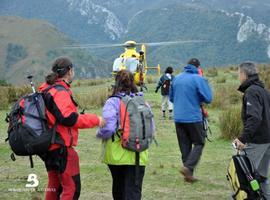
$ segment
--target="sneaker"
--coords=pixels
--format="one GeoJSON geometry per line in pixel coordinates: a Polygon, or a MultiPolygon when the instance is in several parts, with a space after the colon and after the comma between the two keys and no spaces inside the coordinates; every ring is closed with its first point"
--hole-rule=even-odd
{"type": "Polygon", "coordinates": [[[186,182],[193,183],[199,180],[197,179],[193,176],[191,171],[186,167],[182,167],[180,171],[180,172],[184,177],[184,179],[186,182]]]}

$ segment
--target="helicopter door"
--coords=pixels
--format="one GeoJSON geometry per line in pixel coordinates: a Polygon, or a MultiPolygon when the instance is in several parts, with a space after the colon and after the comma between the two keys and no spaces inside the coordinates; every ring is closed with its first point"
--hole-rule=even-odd
{"type": "Polygon", "coordinates": [[[124,63],[125,67],[126,65],[126,69],[127,69],[133,73],[135,73],[139,64],[139,62],[137,58],[126,58],[125,62],[124,63]]]}

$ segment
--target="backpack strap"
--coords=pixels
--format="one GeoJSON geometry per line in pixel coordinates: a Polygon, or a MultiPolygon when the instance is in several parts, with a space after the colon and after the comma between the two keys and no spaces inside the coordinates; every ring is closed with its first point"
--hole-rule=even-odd
{"type": "Polygon", "coordinates": [[[140,112],[141,119],[143,127],[142,126],[143,138],[144,140],[146,135],[145,130],[145,119],[143,113],[144,112],[140,112]]]}
{"type": "Polygon", "coordinates": [[[140,153],[139,152],[135,152],[135,186],[138,186],[139,184],[139,179],[140,165],[140,153]]]}
{"type": "Polygon", "coordinates": [[[33,168],[34,168],[34,165],[32,155],[29,156],[30,163],[30,167],[33,168]]]}
{"type": "Polygon", "coordinates": [[[249,171],[248,167],[245,162],[245,161],[242,156],[236,156],[236,158],[241,168],[246,176],[246,179],[247,177],[248,181],[252,181],[254,178],[253,178],[251,173],[249,171]]]}
{"type": "Polygon", "coordinates": [[[65,88],[63,89],[67,90],[63,85],[59,84],[54,84],[49,86],[44,90],[41,92],[46,95],[49,91],[50,89],[58,87],[65,88]]]}
{"type": "MultiPolygon", "coordinates": [[[[56,133],[56,128],[58,124],[58,123],[56,120],[55,123],[52,128],[53,129],[52,134],[51,144],[56,144],[63,145],[64,147],[64,143],[62,138],[57,134],[56,133]]],[[[63,85],[59,84],[54,84],[49,86],[42,92],[44,95],[45,98],[48,93],[50,89],[59,87],[60,88],[65,88],[63,89],[67,90],[63,85]]],[[[78,105],[74,100],[72,96],[71,95],[71,99],[76,106],[78,105]]]]}
{"type": "MultiPolygon", "coordinates": [[[[119,118],[118,118],[115,132],[111,137],[113,143],[115,140],[115,136],[113,135],[117,134],[117,135],[120,139],[120,136],[118,132],[119,130],[120,116],[119,114],[119,118]]],[[[115,97],[120,99],[121,101],[122,97],[119,95],[112,95],[108,97],[111,98],[115,97]]]]}
{"type": "Polygon", "coordinates": [[[238,200],[236,198],[239,192],[240,192],[240,188],[238,188],[236,192],[232,195],[233,200],[238,200]]]}

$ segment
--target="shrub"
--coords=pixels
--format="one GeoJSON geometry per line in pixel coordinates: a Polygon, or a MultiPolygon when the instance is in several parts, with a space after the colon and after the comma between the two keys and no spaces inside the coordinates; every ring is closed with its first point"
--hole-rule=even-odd
{"type": "Polygon", "coordinates": [[[241,108],[240,104],[229,107],[228,109],[222,111],[220,116],[219,118],[221,134],[223,138],[229,139],[233,139],[239,136],[241,132],[242,128],[241,113],[241,108]]]}
{"type": "Polygon", "coordinates": [[[79,93],[74,95],[75,99],[79,105],[79,108],[84,109],[97,108],[103,106],[108,97],[110,96],[111,92],[106,88],[95,88],[86,93],[79,93]]]}
{"type": "Polygon", "coordinates": [[[146,78],[146,83],[150,84],[155,83],[157,83],[159,79],[159,77],[155,76],[149,76],[149,74],[146,78]]]}
{"type": "Polygon", "coordinates": [[[208,68],[206,74],[206,76],[210,77],[214,77],[218,76],[218,72],[217,68],[213,67],[215,68],[208,68]]]}
{"type": "Polygon", "coordinates": [[[18,99],[23,96],[27,94],[32,93],[32,91],[31,87],[27,86],[21,86],[23,87],[19,87],[15,88],[16,94],[16,99],[18,99]]]}
{"type": "Polygon", "coordinates": [[[88,86],[102,85],[103,84],[109,81],[109,79],[90,79],[86,80],[87,79],[83,80],[80,80],[76,81],[73,85],[73,87],[88,86]]]}
{"type": "Polygon", "coordinates": [[[16,88],[12,86],[10,87],[8,87],[8,102],[10,103],[15,102],[18,98],[16,94],[16,88]]]}
{"type": "Polygon", "coordinates": [[[265,83],[266,88],[270,89],[270,66],[264,65],[260,67],[259,70],[260,79],[265,83]]]}
{"type": "Polygon", "coordinates": [[[0,80],[0,86],[8,86],[11,85],[7,83],[6,80],[0,80]]]}
{"type": "Polygon", "coordinates": [[[226,77],[224,76],[220,77],[215,81],[219,84],[222,83],[226,83],[226,77]]]}
{"type": "Polygon", "coordinates": [[[0,87],[0,110],[4,110],[8,109],[9,103],[8,94],[7,96],[8,92],[8,88],[6,87],[0,87]]]}
{"type": "Polygon", "coordinates": [[[222,109],[226,109],[232,105],[236,104],[240,102],[242,98],[241,97],[241,93],[236,90],[237,86],[231,85],[232,86],[226,85],[220,85],[222,86],[217,86],[215,87],[213,100],[210,106],[210,107],[215,108],[222,109]]]}
{"type": "Polygon", "coordinates": [[[8,86],[10,87],[0,87],[0,110],[6,109],[12,104],[15,102],[21,97],[32,92],[31,88],[26,86],[20,87],[8,86]]]}
{"type": "Polygon", "coordinates": [[[229,68],[231,71],[237,71],[238,70],[238,66],[234,65],[230,65],[229,68]]]}

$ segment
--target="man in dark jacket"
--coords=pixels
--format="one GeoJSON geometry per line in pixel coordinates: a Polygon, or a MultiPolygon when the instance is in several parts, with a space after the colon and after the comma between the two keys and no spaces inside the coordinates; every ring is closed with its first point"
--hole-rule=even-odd
{"type": "Polygon", "coordinates": [[[177,136],[180,149],[182,156],[183,167],[180,172],[183,174],[185,181],[190,182],[196,181],[193,175],[193,172],[199,161],[203,150],[205,139],[206,134],[203,128],[203,121],[201,107],[202,103],[210,103],[212,100],[212,92],[208,84],[207,80],[202,77],[198,72],[198,68],[200,65],[199,59],[193,58],[189,60],[188,65],[184,67],[184,71],[180,74],[175,77],[172,83],[170,94],[170,99],[174,105],[174,118],[177,136]]]}
{"type": "Polygon", "coordinates": [[[258,74],[257,68],[255,64],[251,62],[243,62],[239,67],[239,79],[241,84],[238,90],[244,94],[243,98],[242,111],[243,130],[241,136],[237,139],[233,140],[239,150],[245,149],[246,153],[249,158],[254,164],[255,168],[261,176],[261,187],[263,192],[265,196],[268,200],[270,199],[270,191],[267,176],[268,178],[268,174],[270,163],[270,99],[269,92],[264,88],[264,84],[260,80],[258,74]]]}
{"type": "Polygon", "coordinates": [[[169,67],[166,68],[165,72],[160,78],[155,91],[157,93],[159,89],[160,88],[161,88],[162,102],[161,108],[162,110],[164,120],[166,117],[166,110],[168,107],[169,113],[169,119],[172,119],[173,104],[172,103],[169,99],[169,94],[171,83],[174,77],[172,74],[173,72],[173,68],[169,66],[169,67]]]}

